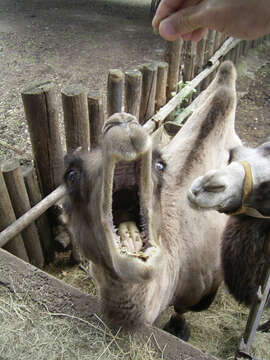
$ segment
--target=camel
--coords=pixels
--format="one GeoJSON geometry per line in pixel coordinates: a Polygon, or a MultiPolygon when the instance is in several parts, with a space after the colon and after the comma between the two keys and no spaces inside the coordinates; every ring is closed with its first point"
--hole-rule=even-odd
{"type": "Polygon", "coordinates": [[[164,328],[187,341],[189,334],[189,330],[183,315],[186,311],[200,311],[206,309],[211,303],[222,280],[220,253],[220,237],[225,225],[227,215],[210,212],[202,214],[189,207],[186,198],[186,193],[193,178],[214,167],[228,163],[230,148],[242,144],[234,129],[236,98],[235,84],[236,73],[232,62],[224,62],[220,67],[215,78],[202,95],[198,107],[178,133],[164,149],[156,149],[151,138],[133,115],[125,113],[114,113],[104,124],[100,149],[90,152],[76,151],[72,154],[66,156],[66,167],[64,181],[68,194],[70,228],[84,257],[91,261],[91,275],[95,280],[105,316],[114,324],[134,329],[142,323],[153,324],[162,312],[170,306],[174,306],[175,313],[164,328]]]}
{"type": "MultiPolygon", "coordinates": [[[[222,236],[222,247],[221,256],[225,282],[232,296],[240,303],[251,306],[257,297],[259,287],[262,283],[263,272],[265,265],[270,262],[270,242],[269,238],[270,228],[270,142],[266,142],[255,148],[240,146],[231,149],[229,165],[216,170],[211,170],[194,180],[188,192],[188,199],[192,207],[202,210],[214,209],[220,213],[225,213],[231,215],[227,223],[222,236]]],[[[270,320],[267,327],[265,325],[265,331],[270,328],[270,320]]]]}

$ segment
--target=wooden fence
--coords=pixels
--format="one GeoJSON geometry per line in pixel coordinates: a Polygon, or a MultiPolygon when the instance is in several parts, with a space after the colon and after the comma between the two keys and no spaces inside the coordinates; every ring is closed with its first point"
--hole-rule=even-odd
{"type": "MultiPolygon", "coordinates": [[[[88,92],[85,88],[78,86],[68,86],[61,91],[64,119],[66,150],[71,151],[80,146],[85,149],[93,149],[97,147],[105,116],[124,110],[136,116],[147,131],[151,134],[163,125],[163,129],[172,137],[181,127],[181,123],[191,114],[198,101],[201,90],[205,89],[213,78],[220,62],[225,59],[230,59],[236,64],[241,55],[246,55],[249,48],[255,47],[268,37],[254,41],[242,41],[226,37],[214,31],[210,31],[199,43],[184,42],[179,40],[168,44],[164,61],[139,66],[137,70],[123,72],[117,68],[108,72],[106,113],[101,95],[96,92],[88,92]],[[176,117],[175,112],[181,106],[183,111],[176,117]],[[193,100],[195,87],[197,97],[193,100]]],[[[65,195],[65,187],[61,185],[63,170],[63,146],[61,142],[59,124],[59,110],[56,105],[54,85],[49,82],[32,85],[23,91],[22,98],[31,140],[35,167],[23,172],[16,161],[9,161],[3,164],[0,173],[0,245],[15,255],[41,268],[54,257],[54,237],[53,230],[57,224],[57,217],[52,206],[65,195]]]]}

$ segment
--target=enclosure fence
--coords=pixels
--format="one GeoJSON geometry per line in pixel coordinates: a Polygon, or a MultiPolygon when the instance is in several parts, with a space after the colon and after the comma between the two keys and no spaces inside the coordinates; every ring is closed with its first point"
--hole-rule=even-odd
{"type": "MultiPolygon", "coordinates": [[[[118,69],[109,70],[107,85],[107,105],[103,104],[101,93],[89,91],[81,86],[67,86],[61,91],[64,122],[66,151],[70,152],[79,147],[92,150],[98,147],[100,134],[105,118],[116,112],[126,111],[136,116],[149,134],[155,134],[161,127],[171,138],[180,130],[183,123],[193,111],[200,98],[200,94],[211,82],[221,61],[229,59],[236,63],[242,55],[246,56],[249,49],[259,46],[262,42],[269,39],[269,35],[255,41],[240,41],[211,30],[200,42],[196,43],[179,40],[169,43],[164,60],[141,65],[135,70],[123,72],[118,69]]],[[[21,93],[33,151],[34,166],[26,171],[22,170],[18,162],[14,160],[5,162],[1,167],[0,176],[0,246],[20,258],[41,268],[53,259],[55,246],[54,231],[58,224],[57,212],[54,206],[65,194],[65,187],[61,185],[64,168],[64,154],[59,125],[59,110],[56,103],[56,94],[53,84],[49,82],[32,84],[21,93]]]]}

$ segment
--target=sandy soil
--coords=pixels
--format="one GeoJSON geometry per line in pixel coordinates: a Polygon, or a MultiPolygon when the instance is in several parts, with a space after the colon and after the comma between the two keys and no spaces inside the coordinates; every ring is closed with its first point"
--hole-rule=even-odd
{"type": "MultiPolygon", "coordinates": [[[[96,1],[84,0],[26,0],[2,0],[0,4],[0,65],[1,71],[0,80],[0,139],[10,146],[16,148],[23,154],[22,156],[0,144],[0,161],[12,157],[23,159],[31,158],[31,145],[24,117],[23,107],[20,94],[31,83],[42,80],[51,80],[55,86],[60,110],[61,108],[61,90],[64,86],[72,84],[83,84],[88,90],[99,90],[102,94],[106,94],[106,82],[109,69],[116,68],[130,70],[143,63],[163,59],[166,42],[152,33],[150,13],[150,0],[100,0],[96,1]]],[[[257,144],[270,134],[269,113],[269,72],[270,52],[262,49],[259,53],[249,57],[241,68],[242,79],[238,83],[240,99],[237,114],[237,129],[244,141],[250,145],[257,144]]],[[[60,111],[60,121],[63,116],[60,111]]]]}
{"type": "MultiPolygon", "coordinates": [[[[41,80],[51,80],[55,86],[58,96],[59,110],[61,106],[60,92],[63,87],[72,84],[83,84],[88,90],[99,90],[105,94],[108,69],[119,68],[124,71],[130,70],[143,63],[162,59],[165,46],[165,41],[153,34],[151,26],[150,9],[151,0],[100,0],[96,1],[86,0],[27,0],[0,0],[0,70],[0,139],[9,145],[15,146],[26,155],[31,156],[31,146],[25,123],[20,92],[32,83],[41,80]]],[[[0,160],[18,155],[14,152],[0,145],[0,160]]]]}

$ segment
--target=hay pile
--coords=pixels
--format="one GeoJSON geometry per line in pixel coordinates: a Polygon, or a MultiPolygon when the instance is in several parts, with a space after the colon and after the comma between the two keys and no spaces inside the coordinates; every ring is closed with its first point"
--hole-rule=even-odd
{"type": "MultiPolygon", "coordinates": [[[[246,325],[249,309],[244,306],[239,305],[227,292],[223,285],[219,290],[214,302],[207,311],[196,313],[186,313],[185,317],[191,329],[191,336],[189,342],[198,348],[216,357],[221,360],[230,360],[234,359],[239,340],[243,334],[246,325]]],[[[69,254],[59,254],[55,260],[46,270],[55,276],[87,293],[96,293],[93,283],[82,270],[77,267],[72,267],[68,264],[69,254]]],[[[257,332],[252,348],[254,356],[260,360],[270,360],[270,333],[261,333],[257,332]]],[[[173,310],[169,309],[162,317],[158,324],[161,328],[167,322],[173,310]]],[[[262,322],[267,321],[270,317],[270,307],[264,312],[262,322]]]]}
{"type": "Polygon", "coordinates": [[[101,320],[96,317],[90,322],[71,316],[50,313],[43,304],[38,304],[32,301],[28,295],[14,294],[4,287],[0,285],[0,359],[25,360],[34,359],[45,360],[58,360],[62,359],[69,360],[105,360],[121,360],[125,359],[136,360],[148,360],[163,359],[162,350],[158,353],[151,348],[149,342],[143,346],[132,340],[130,336],[124,335],[120,332],[114,335],[112,333],[101,320]]]}
{"type": "MultiPolygon", "coordinates": [[[[187,313],[185,317],[191,328],[191,335],[190,342],[200,349],[213,355],[222,360],[233,360],[235,355],[239,340],[244,332],[249,311],[247,307],[240,305],[229,295],[224,287],[221,287],[214,302],[207,311],[196,313],[187,313]]],[[[270,333],[265,333],[257,332],[252,347],[252,355],[261,360],[270,360],[270,333]]],[[[262,322],[267,321],[270,317],[270,310],[269,308],[264,311],[262,322]]]]}

